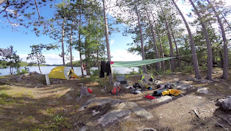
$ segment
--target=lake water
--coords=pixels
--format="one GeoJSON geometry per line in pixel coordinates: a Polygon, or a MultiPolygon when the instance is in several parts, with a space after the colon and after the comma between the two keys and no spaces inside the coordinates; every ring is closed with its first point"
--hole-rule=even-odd
{"type": "MultiPolygon", "coordinates": [[[[134,71],[138,72],[138,68],[134,67],[135,68],[114,67],[113,69],[113,73],[114,72],[121,74],[127,74],[133,71],[134,71]]],[[[42,75],[43,74],[49,74],[50,71],[55,67],[57,66],[41,66],[42,75]]],[[[0,69],[0,76],[9,75],[10,73],[10,72],[9,68],[4,68],[6,69],[0,69]]],[[[39,72],[39,70],[37,66],[29,66],[28,69],[29,67],[29,72],[35,72],[33,71],[39,72]]],[[[79,67],[74,67],[74,70],[77,75],[81,76],[81,68],[79,67]]],[[[96,69],[98,68],[95,67],[91,68],[91,70],[98,70],[96,69]]],[[[22,69],[24,69],[24,67],[20,67],[20,71],[22,69]]],[[[14,73],[18,72],[15,70],[17,69],[12,70],[14,71],[14,73]]],[[[86,73],[87,72],[83,73],[86,74],[86,73]]]]}

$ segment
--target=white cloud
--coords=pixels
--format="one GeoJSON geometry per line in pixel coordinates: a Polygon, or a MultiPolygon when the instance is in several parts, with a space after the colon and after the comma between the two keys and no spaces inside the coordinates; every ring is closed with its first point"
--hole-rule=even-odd
{"type": "MultiPolygon", "coordinates": [[[[62,58],[57,54],[44,54],[46,62],[46,64],[62,64],[62,58]]],[[[19,54],[19,55],[22,60],[22,61],[31,62],[31,60],[27,60],[26,57],[29,55],[25,54],[19,54]]],[[[79,56],[75,57],[74,55],[74,61],[79,60],[79,56]]],[[[70,61],[69,60],[65,60],[66,63],[70,61]]]]}
{"type": "Polygon", "coordinates": [[[112,55],[111,53],[112,57],[112,61],[131,61],[142,60],[142,57],[139,55],[131,53],[126,50],[118,49],[120,50],[116,50],[112,51],[112,55]]]}

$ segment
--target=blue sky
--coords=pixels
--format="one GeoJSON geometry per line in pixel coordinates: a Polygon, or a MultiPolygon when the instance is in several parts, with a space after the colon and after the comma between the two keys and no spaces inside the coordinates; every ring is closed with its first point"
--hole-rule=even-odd
{"type": "MultiPolygon", "coordinates": [[[[43,43],[42,44],[54,43],[58,43],[55,41],[47,36],[43,35],[37,37],[33,31],[27,30],[22,27],[13,27],[11,26],[7,23],[3,24],[5,25],[0,25],[0,37],[1,35],[0,42],[0,48],[6,48],[12,45],[14,46],[14,50],[18,51],[17,52],[24,61],[27,55],[30,51],[30,45],[43,43]],[[27,31],[27,33],[23,31],[27,31]]],[[[126,51],[129,47],[128,48],[127,43],[131,43],[133,41],[132,40],[131,36],[124,36],[122,35],[122,30],[124,25],[120,24],[121,25],[116,25],[121,31],[119,32],[113,32],[110,37],[111,51],[113,59],[114,60],[121,60],[121,61],[130,59],[127,57],[133,57],[132,60],[140,59],[142,57],[136,56],[138,55],[131,54],[126,51]]],[[[56,49],[58,50],[47,51],[43,52],[46,58],[46,62],[49,64],[60,64],[62,59],[58,55],[60,54],[61,50],[62,49],[56,49]]],[[[77,56],[78,53],[79,52],[75,51],[73,52],[75,60],[79,60],[79,56],[77,56]]]]}
{"type": "MultiPolygon", "coordinates": [[[[15,27],[11,26],[6,19],[0,17],[0,48],[6,48],[10,46],[11,45],[13,45],[14,49],[17,53],[21,57],[23,61],[26,61],[27,54],[31,53],[30,52],[30,46],[34,44],[43,44],[56,43],[58,42],[44,35],[37,37],[34,32],[29,29],[25,29],[24,27],[19,27],[21,26],[15,27]]],[[[112,26],[120,29],[120,32],[116,32],[114,31],[109,38],[110,39],[111,49],[112,60],[127,60],[131,59],[132,60],[136,60],[141,59],[141,57],[127,52],[128,47],[127,44],[132,42],[132,38],[129,36],[126,37],[122,35],[123,30],[125,25],[119,24],[121,25],[118,25],[112,26]]],[[[63,60],[59,56],[60,52],[61,54],[61,49],[57,49],[57,50],[48,51],[44,51],[44,54],[46,59],[46,63],[51,64],[61,64],[63,60]]],[[[46,18],[47,18],[53,15],[55,10],[53,9],[52,11],[49,7],[45,7],[41,9],[40,14],[46,18]]],[[[80,54],[75,50],[73,51],[74,59],[75,60],[79,60],[79,56],[76,54],[80,54]]],[[[109,18],[109,22],[113,22],[113,18],[109,18]]],[[[57,43],[60,44],[61,46],[61,43],[57,43]]]]}

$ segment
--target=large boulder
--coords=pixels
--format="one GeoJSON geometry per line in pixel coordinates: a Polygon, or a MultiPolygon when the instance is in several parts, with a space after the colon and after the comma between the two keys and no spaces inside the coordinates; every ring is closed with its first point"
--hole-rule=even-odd
{"type": "Polygon", "coordinates": [[[152,101],[156,103],[166,103],[172,100],[172,97],[170,96],[160,96],[162,97],[152,100],[152,101]]]}
{"type": "Polygon", "coordinates": [[[129,110],[115,110],[110,112],[109,112],[104,115],[99,119],[98,120],[98,124],[102,125],[104,127],[115,122],[116,122],[122,118],[123,118],[130,115],[131,111],[129,110]]]}
{"type": "Polygon", "coordinates": [[[223,99],[219,99],[216,104],[216,106],[219,106],[222,110],[227,111],[231,111],[231,96],[227,96],[229,97],[223,99]]]}
{"type": "Polygon", "coordinates": [[[148,120],[153,118],[153,115],[149,112],[143,108],[139,107],[135,108],[132,108],[132,111],[138,116],[144,118],[148,120]]]}
{"type": "Polygon", "coordinates": [[[80,111],[82,111],[86,109],[87,108],[89,108],[95,106],[101,106],[105,104],[110,103],[111,105],[115,105],[115,104],[123,102],[122,100],[107,98],[102,98],[100,99],[91,99],[86,102],[79,110],[80,111]]]}
{"type": "Polygon", "coordinates": [[[98,120],[96,121],[94,121],[87,123],[92,126],[92,125],[97,126],[95,125],[100,125],[104,127],[119,121],[130,116],[131,113],[133,113],[137,116],[148,120],[154,117],[153,116],[150,112],[149,112],[145,110],[146,109],[140,107],[134,102],[129,102],[122,100],[118,99],[104,98],[95,98],[87,101],[79,110],[80,111],[85,111],[85,109],[88,113],[90,111],[92,112],[92,116],[98,120]]]}

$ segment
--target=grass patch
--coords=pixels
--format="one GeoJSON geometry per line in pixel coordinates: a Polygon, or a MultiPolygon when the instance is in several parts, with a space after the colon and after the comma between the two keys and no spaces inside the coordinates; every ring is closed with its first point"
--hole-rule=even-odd
{"type": "Polygon", "coordinates": [[[32,90],[28,88],[24,88],[20,87],[11,86],[3,85],[5,86],[0,86],[0,94],[4,93],[15,98],[20,97],[24,97],[33,98],[33,94],[32,90]]]}
{"type": "Polygon", "coordinates": [[[5,85],[1,86],[0,87],[0,104],[3,105],[9,104],[13,104],[17,102],[18,103],[22,103],[25,102],[21,99],[17,99],[20,98],[30,98],[34,97],[32,95],[32,91],[30,89],[24,88],[16,87],[5,85]]]}
{"type": "Polygon", "coordinates": [[[64,128],[71,128],[71,124],[68,122],[67,118],[66,118],[63,116],[59,114],[55,114],[57,115],[54,115],[51,121],[51,123],[42,125],[41,126],[46,129],[53,130],[60,130],[64,128]]]}
{"type": "Polygon", "coordinates": [[[16,102],[14,98],[4,93],[1,93],[0,96],[0,105],[12,104],[16,102]]]}
{"type": "Polygon", "coordinates": [[[54,108],[47,108],[46,110],[47,114],[52,116],[56,113],[56,109],[54,108]]]}

